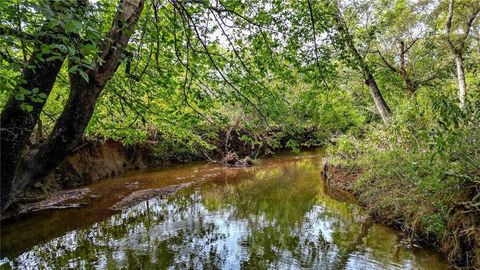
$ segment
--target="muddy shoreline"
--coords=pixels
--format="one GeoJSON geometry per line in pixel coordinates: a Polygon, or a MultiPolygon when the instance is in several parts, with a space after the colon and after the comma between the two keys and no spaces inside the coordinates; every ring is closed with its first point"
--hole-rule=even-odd
{"type": "MultiPolygon", "coordinates": [[[[10,212],[6,215],[1,217],[2,222],[8,222],[15,219],[20,219],[41,211],[56,210],[63,210],[75,208],[82,208],[90,206],[90,199],[94,199],[100,196],[92,192],[90,188],[76,188],[78,189],[60,190],[54,192],[44,199],[39,201],[21,204],[18,205],[14,212],[10,212]]],[[[156,197],[163,197],[174,193],[181,189],[186,188],[192,184],[191,182],[174,185],[170,185],[165,187],[152,189],[142,189],[134,191],[130,194],[124,197],[109,208],[109,210],[115,211],[121,211],[156,197]]]]}
{"type": "MultiPolygon", "coordinates": [[[[82,194],[73,199],[72,195],[86,185],[100,181],[104,179],[121,176],[128,172],[151,168],[165,168],[172,165],[189,163],[197,161],[207,161],[211,158],[221,160],[224,153],[219,149],[207,154],[192,155],[194,154],[175,157],[160,155],[155,150],[156,142],[149,142],[127,146],[118,141],[112,140],[89,140],[79,146],[53,171],[42,181],[30,186],[16,198],[12,208],[0,216],[2,222],[6,219],[44,210],[68,208],[85,207],[84,203],[76,203],[75,201],[81,200],[82,194]],[[60,202],[61,198],[65,199],[60,202]]],[[[247,154],[243,147],[238,147],[238,153],[242,156],[247,154]]]]}
{"type": "MultiPolygon", "coordinates": [[[[480,269],[480,246],[478,240],[480,231],[477,227],[477,232],[472,233],[473,240],[465,244],[465,240],[456,234],[460,230],[465,230],[462,222],[451,222],[452,225],[450,229],[454,232],[451,238],[426,232],[426,230],[416,224],[410,224],[407,217],[402,213],[394,212],[389,209],[382,211],[377,211],[373,210],[369,202],[362,200],[362,196],[366,191],[355,188],[356,183],[362,174],[361,169],[342,166],[330,163],[328,159],[324,159],[322,166],[321,173],[327,185],[333,188],[350,192],[361,206],[365,207],[371,216],[378,222],[390,226],[403,232],[406,237],[405,239],[406,245],[418,245],[430,248],[442,255],[453,267],[460,269],[480,269]],[[473,257],[473,261],[464,259],[469,257],[473,257]],[[450,243],[454,240],[454,244],[450,243]]],[[[373,187],[369,192],[375,194],[379,197],[389,195],[376,192],[373,187]]],[[[459,220],[467,217],[458,217],[459,220]]]]}

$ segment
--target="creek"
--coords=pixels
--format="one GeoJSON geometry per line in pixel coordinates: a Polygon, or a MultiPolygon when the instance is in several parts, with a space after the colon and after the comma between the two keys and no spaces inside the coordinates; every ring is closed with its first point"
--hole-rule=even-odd
{"type": "Polygon", "coordinates": [[[373,221],[348,193],[332,189],[325,185],[320,174],[322,151],[285,154],[260,160],[255,166],[247,168],[229,168],[213,163],[199,163],[131,172],[122,177],[102,180],[89,186],[89,194],[85,199],[88,208],[44,211],[2,226],[1,255],[4,270],[9,265],[22,269],[304,269],[447,269],[447,265],[439,255],[427,249],[416,247],[408,248],[401,244],[402,236],[400,232],[373,221]],[[110,210],[111,206],[134,191],[166,187],[184,183],[191,184],[173,194],[155,197],[120,211],[110,210]]]}

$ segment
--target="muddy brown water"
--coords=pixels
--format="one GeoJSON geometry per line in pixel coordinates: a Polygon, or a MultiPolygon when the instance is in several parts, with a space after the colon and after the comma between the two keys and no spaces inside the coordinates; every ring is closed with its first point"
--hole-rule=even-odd
{"type": "Polygon", "coordinates": [[[447,264],[434,252],[421,248],[406,248],[400,244],[402,239],[400,232],[371,221],[363,209],[353,202],[349,194],[329,189],[320,177],[321,152],[303,152],[299,154],[288,154],[261,160],[256,166],[249,168],[227,168],[214,164],[199,163],[168,168],[133,172],[123,177],[109,179],[90,185],[90,194],[83,200],[89,203],[88,208],[41,212],[10,224],[4,224],[1,229],[1,269],[17,268],[22,269],[447,269],[447,264]],[[190,186],[167,196],[150,199],[120,212],[109,210],[111,206],[134,191],[170,186],[192,181],[190,186]]]}

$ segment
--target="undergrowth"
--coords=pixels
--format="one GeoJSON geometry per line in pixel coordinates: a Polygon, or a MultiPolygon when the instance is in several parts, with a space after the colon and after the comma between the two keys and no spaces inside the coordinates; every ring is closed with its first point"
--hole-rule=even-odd
{"type": "Polygon", "coordinates": [[[354,135],[348,134],[340,137],[335,145],[328,147],[327,152],[330,163],[348,169],[357,169],[363,172],[351,187],[361,203],[365,205],[372,215],[385,222],[400,227],[414,238],[428,242],[446,253],[453,264],[464,267],[480,266],[480,117],[480,104],[472,104],[467,111],[463,112],[449,99],[442,97],[436,103],[420,104],[414,101],[407,102],[393,121],[387,126],[369,126],[363,133],[354,135]]]}

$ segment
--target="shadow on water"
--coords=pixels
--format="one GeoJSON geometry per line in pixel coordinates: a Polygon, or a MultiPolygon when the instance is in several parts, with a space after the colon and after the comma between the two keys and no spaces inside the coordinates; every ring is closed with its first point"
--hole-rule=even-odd
{"type": "Polygon", "coordinates": [[[158,172],[152,171],[138,173],[125,177],[101,182],[90,186],[92,192],[98,195],[88,208],[44,213],[2,228],[2,260],[24,269],[48,268],[155,269],[395,269],[447,269],[446,265],[436,254],[424,249],[407,249],[398,245],[400,238],[399,233],[387,227],[374,223],[359,206],[354,203],[350,195],[326,188],[319,174],[320,157],[307,153],[295,156],[289,155],[264,160],[258,166],[244,169],[223,168],[212,164],[184,166],[158,172]],[[172,195],[143,202],[120,213],[106,210],[110,206],[133,190],[151,188],[191,181],[195,184],[172,195]]]}

